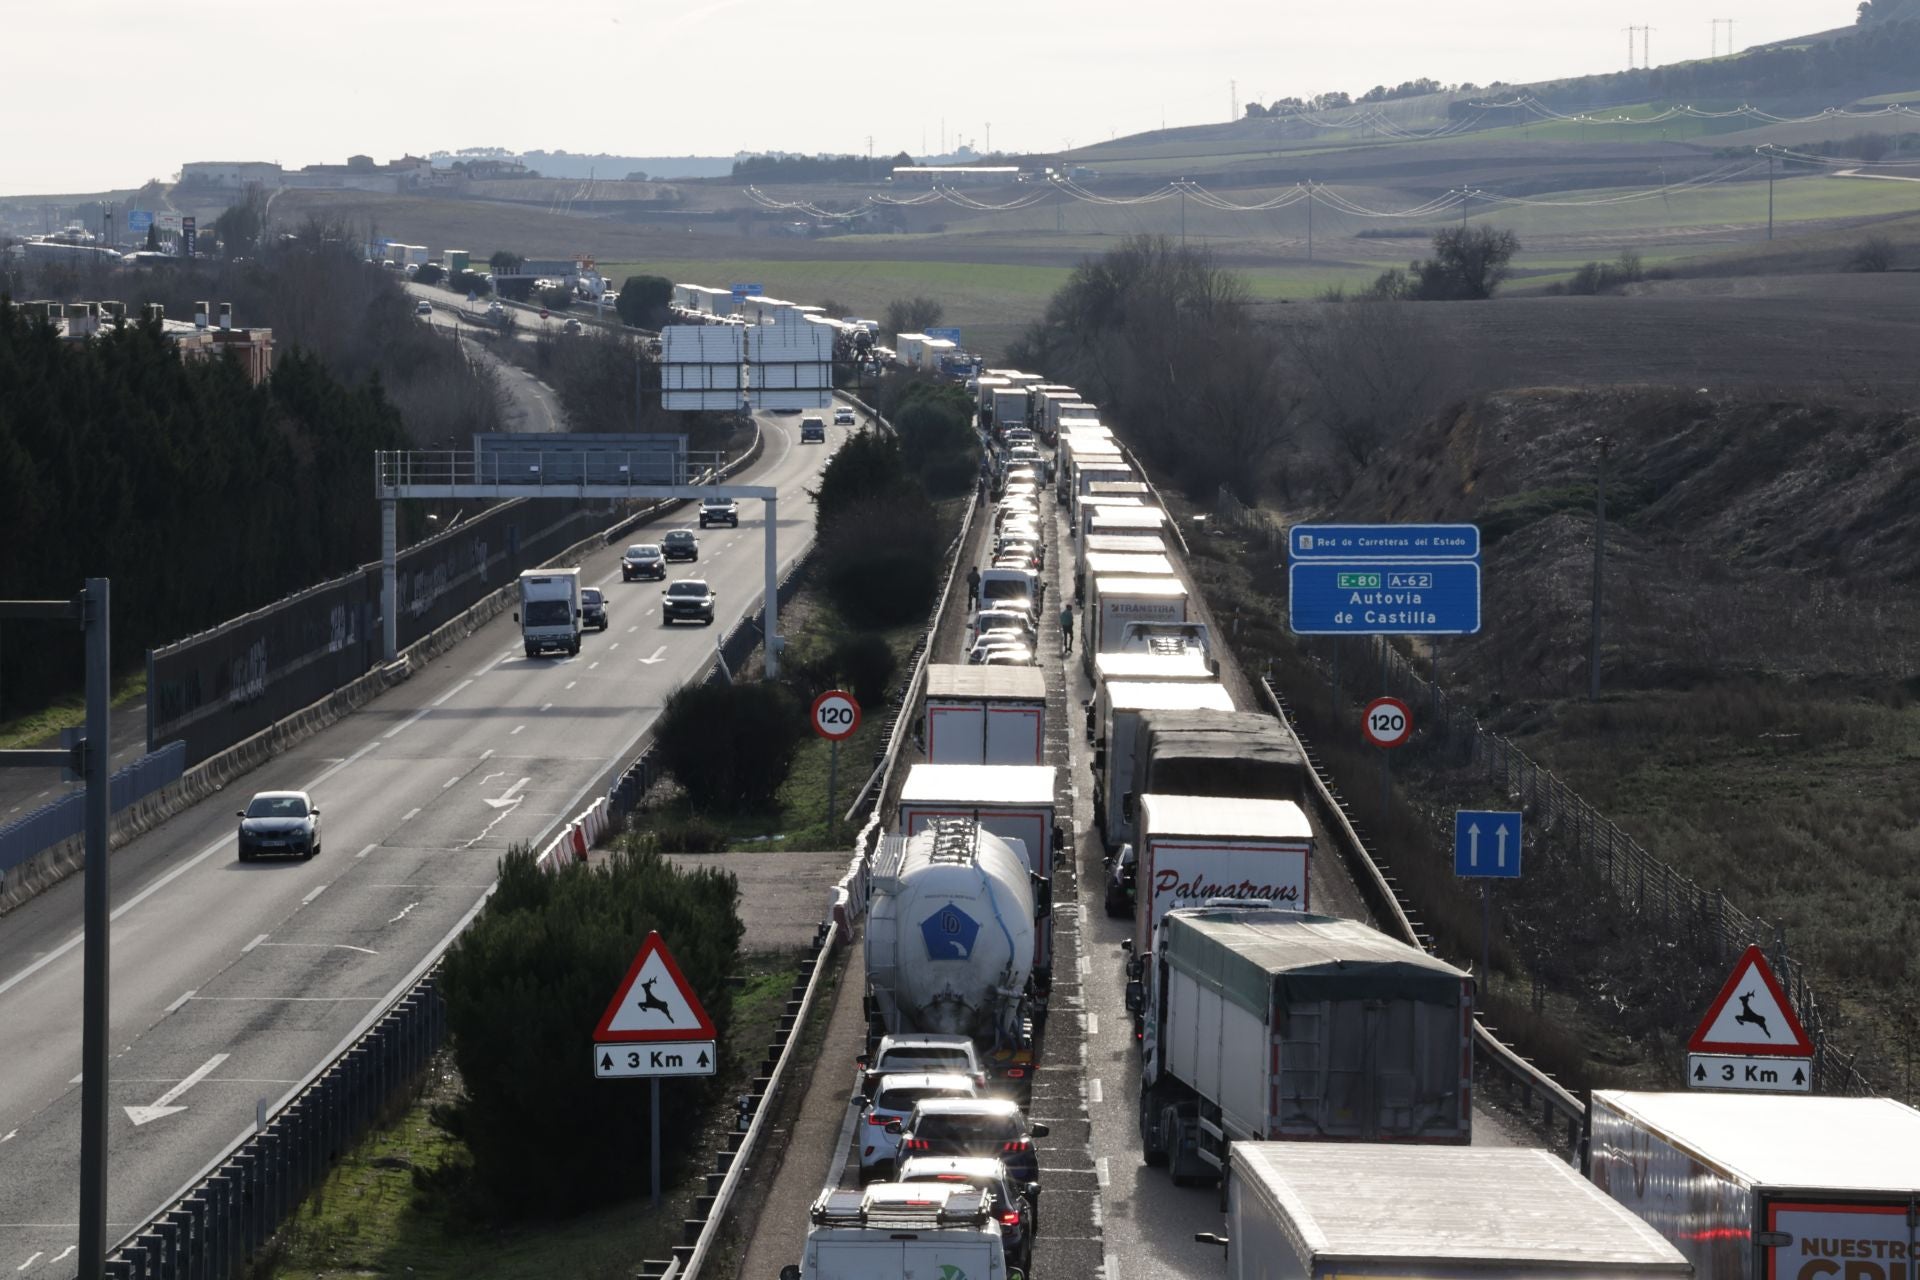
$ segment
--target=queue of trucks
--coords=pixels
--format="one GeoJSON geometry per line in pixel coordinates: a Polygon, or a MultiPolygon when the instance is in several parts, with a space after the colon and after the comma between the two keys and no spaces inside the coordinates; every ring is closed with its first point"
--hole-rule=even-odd
{"type": "MultiPolygon", "coordinates": [[[[1032,375],[989,369],[978,378],[980,418],[995,438],[1029,431],[1056,444],[1050,467],[1070,548],[1094,790],[1094,820],[1107,856],[1106,909],[1131,920],[1122,960],[1141,1065],[1137,1120],[1142,1158],[1181,1184],[1218,1184],[1223,1226],[1197,1238],[1222,1247],[1224,1274],[1234,1277],[1611,1280],[1684,1275],[1729,1280],[1920,1280],[1920,1112],[1887,1099],[1593,1092],[1584,1170],[1547,1151],[1472,1147],[1475,976],[1359,922],[1313,913],[1313,780],[1297,739],[1275,716],[1237,707],[1166,540],[1166,517],[1090,405],[1032,375]]],[[[944,1034],[989,1085],[1020,1096],[1039,1070],[1050,982],[1053,864],[1071,845],[1072,814],[1054,809],[1061,760],[1047,757],[1047,682],[1034,666],[930,665],[920,715],[926,761],[908,768],[895,824],[868,869],[867,1063],[913,1062],[944,1034]]],[[[991,1204],[956,1194],[909,1194],[878,1187],[822,1193],[798,1277],[838,1280],[903,1275],[1019,1276],[1007,1242],[1034,1224],[1001,1227],[991,1204]]],[[[1004,607],[1019,591],[1014,584],[969,600],[973,609],[1004,607]]]]}

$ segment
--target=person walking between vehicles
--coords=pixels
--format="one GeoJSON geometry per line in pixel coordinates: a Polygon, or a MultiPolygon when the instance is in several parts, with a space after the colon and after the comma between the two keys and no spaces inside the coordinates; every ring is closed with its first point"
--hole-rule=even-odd
{"type": "Polygon", "coordinates": [[[1061,610],[1060,619],[1063,635],[1063,652],[1068,655],[1072,654],[1074,636],[1073,623],[1073,609],[1071,603],[1066,603],[1061,610]]]}
{"type": "Polygon", "coordinates": [[[970,567],[967,579],[969,593],[970,607],[975,609],[979,608],[979,594],[981,575],[977,565],[970,567]]]}

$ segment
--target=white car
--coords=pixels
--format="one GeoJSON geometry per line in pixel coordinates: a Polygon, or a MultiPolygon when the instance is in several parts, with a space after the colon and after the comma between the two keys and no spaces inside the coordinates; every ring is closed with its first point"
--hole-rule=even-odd
{"type": "Polygon", "coordinates": [[[871,1054],[862,1054],[855,1060],[863,1072],[861,1092],[871,1094],[883,1074],[910,1072],[962,1073],[971,1077],[979,1088],[985,1088],[987,1082],[974,1043],[967,1036],[935,1033],[901,1033],[883,1036],[871,1054]]]}
{"type": "Polygon", "coordinates": [[[941,1277],[953,1280],[1009,1280],[1002,1234],[992,1194],[973,1185],[944,1183],[876,1183],[859,1190],[826,1189],[811,1205],[802,1261],[781,1267],[781,1280],[899,1280],[901,1276],[941,1277]]]}
{"type": "Polygon", "coordinates": [[[855,425],[855,416],[853,411],[850,407],[842,405],[835,408],[833,421],[835,426],[846,426],[850,427],[855,425]]]}
{"type": "Polygon", "coordinates": [[[968,663],[974,665],[1029,666],[1037,665],[1037,656],[1031,648],[1016,641],[991,636],[977,643],[969,652],[968,663]]]}
{"type": "Polygon", "coordinates": [[[415,314],[421,316],[431,316],[433,312],[432,302],[426,299],[421,299],[416,302],[415,314]]]}
{"type": "Polygon", "coordinates": [[[955,1072],[937,1073],[891,1073],[882,1075],[872,1093],[859,1095],[856,1100],[863,1108],[863,1122],[859,1129],[858,1145],[860,1152],[859,1176],[861,1183],[892,1175],[898,1164],[898,1133],[888,1133],[888,1123],[903,1124],[920,1099],[939,1097],[975,1098],[981,1094],[971,1075],[955,1072]]]}

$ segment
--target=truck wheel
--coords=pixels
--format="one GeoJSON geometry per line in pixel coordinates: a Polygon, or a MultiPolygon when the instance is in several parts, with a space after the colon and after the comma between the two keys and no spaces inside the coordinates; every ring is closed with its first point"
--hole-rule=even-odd
{"type": "Polygon", "coordinates": [[[1182,1172],[1185,1153],[1186,1126],[1175,1108],[1169,1108],[1163,1113],[1164,1143],[1168,1153],[1168,1165],[1173,1185],[1180,1187],[1194,1185],[1194,1178],[1182,1172]]]}
{"type": "Polygon", "coordinates": [[[539,653],[538,647],[532,644],[526,644],[525,649],[527,657],[531,659],[538,657],[539,653]]]}
{"type": "Polygon", "coordinates": [[[1161,1139],[1160,1127],[1150,1109],[1152,1099],[1150,1095],[1142,1100],[1139,1121],[1143,1160],[1147,1166],[1156,1167],[1167,1163],[1167,1151],[1161,1139]]]}
{"type": "Polygon", "coordinates": [[[576,639],[569,646],[568,651],[570,656],[578,656],[581,646],[580,641],[576,639]]]}

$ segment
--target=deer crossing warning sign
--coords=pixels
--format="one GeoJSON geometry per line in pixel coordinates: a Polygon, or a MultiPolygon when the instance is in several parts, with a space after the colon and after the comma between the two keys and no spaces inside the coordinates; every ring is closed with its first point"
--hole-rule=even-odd
{"type": "Polygon", "coordinates": [[[1751,1056],[1811,1057],[1814,1049],[1758,945],[1748,947],[1687,1045],[1689,1053],[1751,1056]]]}
{"type": "Polygon", "coordinates": [[[648,935],[627,974],[594,1030],[594,1064],[597,1077],[713,1075],[716,1067],[716,1029],[658,933],[648,935]]]}

